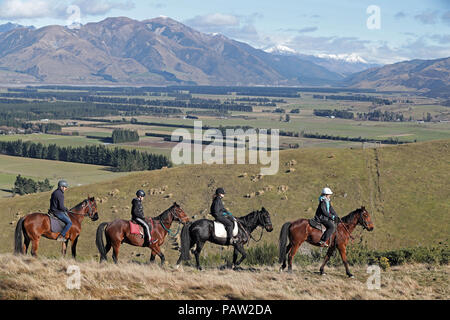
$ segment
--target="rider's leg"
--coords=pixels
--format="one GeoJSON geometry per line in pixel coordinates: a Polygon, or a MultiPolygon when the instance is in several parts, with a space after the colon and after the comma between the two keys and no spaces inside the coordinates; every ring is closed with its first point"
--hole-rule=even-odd
{"type": "Polygon", "coordinates": [[[151,233],[150,229],[148,225],[144,220],[140,218],[136,218],[136,222],[141,225],[144,229],[144,245],[150,244],[151,242],[151,233]]]}
{"type": "Polygon", "coordinates": [[[224,226],[227,233],[227,244],[231,244],[230,243],[232,236],[234,224],[234,222],[227,218],[223,216],[221,216],[216,218],[217,221],[222,223],[224,226]]]}
{"type": "Polygon", "coordinates": [[[65,238],[67,232],[70,228],[72,225],[72,223],[70,219],[66,213],[62,212],[56,212],[54,213],[56,217],[65,223],[65,225],[63,229],[60,234],[61,238],[65,238]]]}
{"type": "Polygon", "coordinates": [[[320,240],[321,243],[325,243],[328,240],[335,230],[335,225],[333,221],[326,219],[324,219],[320,222],[326,227],[326,231],[323,234],[320,240]]]}

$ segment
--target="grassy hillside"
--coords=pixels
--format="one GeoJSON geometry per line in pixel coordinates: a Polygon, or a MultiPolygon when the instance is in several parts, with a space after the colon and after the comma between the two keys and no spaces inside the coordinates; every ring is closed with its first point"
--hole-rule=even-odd
{"type": "Polygon", "coordinates": [[[314,300],[323,299],[332,300],[357,299],[448,299],[449,290],[448,281],[449,266],[429,266],[420,264],[397,267],[380,274],[381,289],[369,290],[367,286],[368,276],[365,267],[354,267],[356,279],[348,279],[340,269],[329,268],[326,276],[321,276],[316,273],[318,266],[309,266],[301,270],[296,270],[291,274],[277,272],[277,268],[269,267],[262,268],[256,272],[237,272],[229,270],[209,270],[201,272],[188,267],[177,269],[170,267],[162,268],[158,266],[146,267],[135,263],[107,264],[99,264],[95,261],[75,262],[70,259],[46,259],[22,258],[8,254],[0,254],[0,299],[133,299],[190,299],[194,300],[209,299],[225,300],[234,299],[269,299],[280,300],[289,299],[314,300]],[[80,289],[68,289],[66,286],[72,273],[67,271],[71,265],[78,265],[81,277],[80,289]]]}
{"type": "MultiPolygon", "coordinates": [[[[277,243],[280,230],[284,222],[302,217],[309,218],[314,215],[320,190],[328,184],[335,193],[333,200],[334,206],[341,217],[364,204],[372,216],[376,228],[370,234],[359,227],[355,230],[355,244],[362,243],[373,249],[383,249],[436,244],[440,241],[448,241],[448,227],[450,223],[450,177],[449,148],[450,140],[444,140],[375,149],[299,149],[280,152],[280,168],[277,175],[254,178],[259,172],[259,166],[241,165],[193,165],[153,171],[135,173],[113,180],[69,189],[66,194],[66,206],[74,206],[89,195],[94,195],[98,201],[100,219],[96,223],[85,219],[78,247],[79,259],[89,259],[98,253],[95,244],[95,231],[99,223],[117,218],[129,219],[130,204],[136,190],[142,188],[149,194],[144,201],[146,215],[155,216],[170,206],[176,200],[190,216],[212,218],[208,213],[212,194],[217,186],[223,186],[227,192],[224,203],[234,215],[240,216],[265,206],[271,214],[274,227],[274,232],[264,234],[262,242],[277,243]],[[246,199],[245,195],[263,190],[263,194],[246,199]],[[289,162],[295,170],[288,173],[289,162]],[[167,191],[157,192],[161,188],[167,191]]],[[[19,216],[38,210],[46,213],[50,192],[0,200],[1,213],[0,226],[0,253],[13,252],[13,232],[19,216]]],[[[141,253],[140,259],[148,259],[149,250],[123,245],[120,257],[124,262],[141,253]]],[[[40,253],[49,256],[59,256],[59,244],[44,238],[41,242],[40,253]]],[[[178,254],[166,242],[165,249],[169,264],[173,264],[178,254]]],[[[207,244],[204,251],[206,255],[217,251],[217,246],[207,244]]],[[[260,236],[258,228],[254,236],[260,236]]]]}

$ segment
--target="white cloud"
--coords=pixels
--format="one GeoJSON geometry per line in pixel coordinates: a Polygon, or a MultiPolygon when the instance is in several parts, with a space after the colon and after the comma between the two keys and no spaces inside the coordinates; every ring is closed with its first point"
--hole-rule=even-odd
{"type": "Polygon", "coordinates": [[[128,10],[134,8],[134,2],[131,0],[124,1],[100,0],[5,0],[0,3],[0,19],[24,19],[47,18],[67,19],[67,11],[68,6],[75,5],[79,7],[81,16],[93,16],[104,15],[114,9],[128,10]]]}
{"type": "Polygon", "coordinates": [[[54,9],[54,1],[36,0],[4,0],[0,6],[0,19],[9,19],[36,18],[47,17],[51,15],[54,9]]]}
{"type": "Polygon", "coordinates": [[[185,23],[191,27],[204,29],[211,28],[224,27],[239,26],[240,22],[239,18],[235,16],[226,14],[218,13],[200,16],[196,16],[193,18],[186,20],[185,23]]]}
{"type": "Polygon", "coordinates": [[[128,10],[134,8],[134,3],[129,0],[125,2],[121,1],[97,0],[76,0],[72,2],[73,5],[77,5],[80,9],[82,15],[89,15],[93,16],[106,14],[112,10],[115,9],[128,10]]]}

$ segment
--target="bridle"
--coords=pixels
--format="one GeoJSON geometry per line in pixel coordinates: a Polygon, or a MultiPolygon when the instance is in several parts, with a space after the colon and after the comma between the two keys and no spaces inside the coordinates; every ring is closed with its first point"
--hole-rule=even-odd
{"type": "MultiPolygon", "coordinates": [[[[163,219],[159,219],[160,223],[164,230],[168,232],[168,234],[172,237],[176,237],[178,234],[180,230],[180,224],[178,224],[178,227],[176,232],[175,233],[165,226],[163,222],[163,219]]],[[[176,208],[171,210],[170,209],[169,213],[172,217],[172,220],[175,220],[175,218],[179,218],[177,219],[183,224],[182,220],[178,213],[178,209],[176,208]],[[174,210],[177,213],[173,213],[174,210]]]]}
{"type": "MultiPolygon", "coordinates": [[[[92,204],[91,206],[91,201],[88,199],[84,201],[88,202],[87,203],[88,211],[87,213],[81,213],[72,211],[73,207],[72,209],[68,211],[69,213],[77,215],[81,215],[85,217],[88,216],[90,218],[92,218],[93,214],[93,209],[94,211],[92,204]]],[[[86,206],[83,207],[83,208],[84,209],[86,206]]]]}

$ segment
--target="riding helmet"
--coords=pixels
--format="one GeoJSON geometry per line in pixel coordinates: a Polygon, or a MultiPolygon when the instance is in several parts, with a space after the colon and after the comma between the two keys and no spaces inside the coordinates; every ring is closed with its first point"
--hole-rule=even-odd
{"type": "Polygon", "coordinates": [[[136,193],[136,194],[139,198],[140,196],[145,197],[145,192],[142,190],[138,190],[136,193]]]}
{"type": "Polygon", "coordinates": [[[69,188],[67,187],[69,187],[67,181],[63,180],[59,180],[61,181],[58,181],[58,188],[63,187],[69,188]]]}
{"type": "Polygon", "coordinates": [[[225,190],[224,189],[220,187],[221,188],[217,188],[215,193],[216,195],[221,194],[225,194],[225,190]]]}
{"type": "Polygon", "coordinates": [[[324,189],[323,187],[322,194],[323,195],[329,195],[333,194],[333,193],[330,188],[326,187],[324,189]]]}

